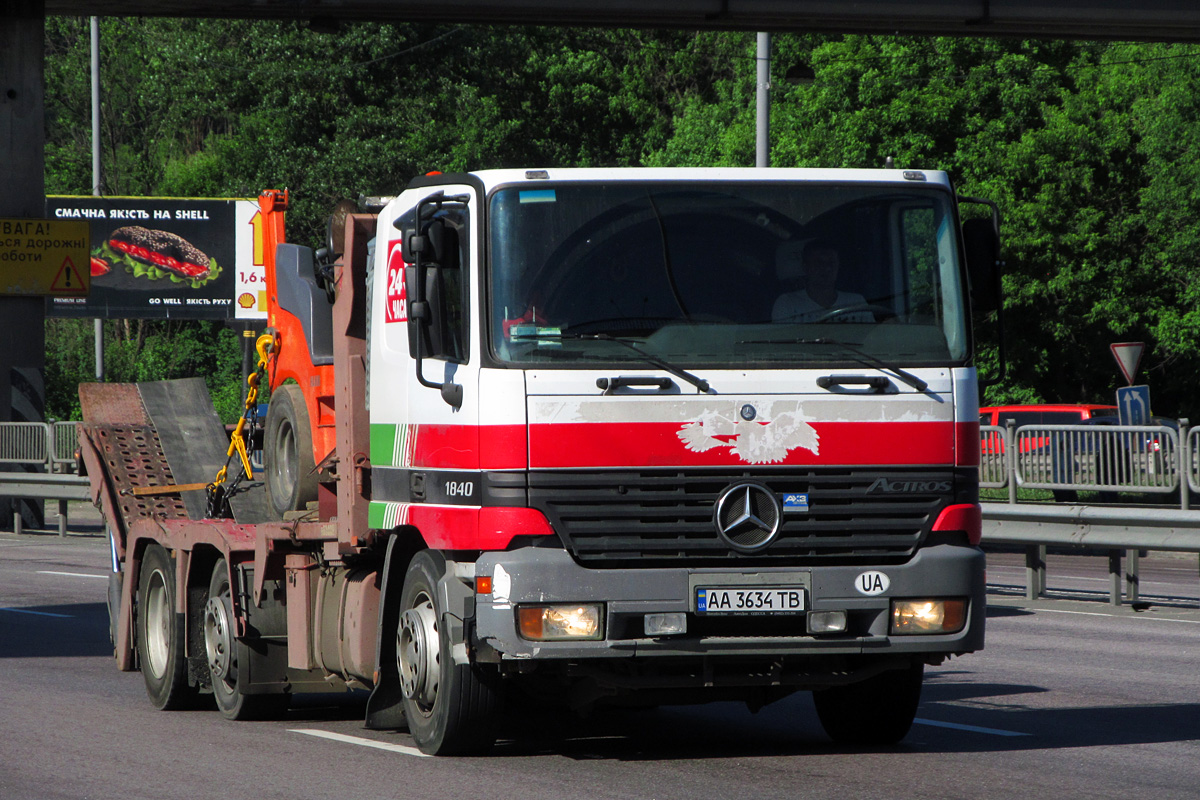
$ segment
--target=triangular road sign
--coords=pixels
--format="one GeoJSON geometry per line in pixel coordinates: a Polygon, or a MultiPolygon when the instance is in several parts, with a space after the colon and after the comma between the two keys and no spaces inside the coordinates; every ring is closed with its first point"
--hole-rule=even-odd
{"type": "Polygon", "coordinates": [[[51,293],[88,293],[88,284],[84,282],[83,278],[70,257],[66,257],[51,286],[51,293]]]}
{"type": "Polygon", "coordinates": [[[1110,348],[1120,370],[1128,385],[1132,385],[1138,369],[1145,345],[1143,342],[1111,343],[1110,348]]]}

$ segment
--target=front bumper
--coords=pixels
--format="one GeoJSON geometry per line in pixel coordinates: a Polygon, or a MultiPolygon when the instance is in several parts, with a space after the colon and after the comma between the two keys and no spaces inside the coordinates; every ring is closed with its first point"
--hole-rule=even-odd
{"type": "Polygon", "coordinates": [[[493,593],[475,596],[474,651],[483,660],[577,660],[616,658],[866,655],[918,657],[959,654],[982,649],[986,616],[984,554],[977,547],[938,545],[922,548],[906,564],[877,568],[888,577],[888,587],[884,593],[868,597],[855,589],[855,580],[872,568],[860,566],[756,569],[738,572],[728,569],[590,569],[579,566],[564,550],[538,548],[485,553],[476,564],[475,575],[492,577],[493,593]],[[764,629],[760,617],[722,617],[716,627],[695,613],[694,588],[715,583],[802,586],[807,594],[807,611],[847,611],[849,623],[846,633],[808,635],[804,613],[773,621],[764,629]],[[522,638],[517,631],[516,608],[519,604],[603,602],[605,610],[605,639],[592,641],[539,642],[522,638]],[[907,598],[968,598],[967,624],[954,634],[889,636],[891,600],[907,598]],[[644,635],[642,622],[645,614],[687,613],[688,633],[653,638],[644,635]]]}

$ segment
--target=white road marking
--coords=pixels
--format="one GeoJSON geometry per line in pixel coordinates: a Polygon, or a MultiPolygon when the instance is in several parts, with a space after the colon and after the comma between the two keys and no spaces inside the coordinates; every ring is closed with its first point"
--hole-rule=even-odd
{"type": "MultiPolygon", "coordinates": [[[[1107,584],[1111,582],[1111,578],[1106,577],[1102,578],[1095,577],[1075,576],[1069,576],[1063,575],[1060,579],[1064,584],[1073,582],[1078,583],[1100,583],[1107,584]]],[[[1014,580],[1017,573],[1014,569],[1010,574],[1014,575],[1014,580]]],[[[1023,576],[1025,568],[1021,568],[1020,575],[1023,576]]],[[[989,568],[989,572],[993,572],[993,568],[989,568]]]]}
{"type": "MultiPolygon", "coordinates": [[[[1110,613],[1074,611],[1051,609],[1037,609],[1035,613],[1053,613],[1116,618],[1131,618],[1124,615],[1119,615],[1110,613]]],[[[1139,614],[1137,618],[1152,621],[1181,623],[1186,624],[1200,624],[1200,620],[1181,619],[1147,616],[1143,614],[1139,614]]]]}
{"type": "Polygon", "coordinates": [[[303,734],[340,742],[378,749],[418,757],[430,757],[416,748],[409,746],[387,743],[365,738],[352,736],[314,729],[289,729],[289,732],[303,734]]]}
{"type": "Polygon", "coordinates": [[[917,718],[913,720],[914,724],[919,724],[942,728],[1000,736],[1011,737],[1029,736],[1031,734],[1020,732],[1016,732],[990,728],[938,721],[917,718]]]}
{"type": "Polygon", "coordinates": [[[17,608],[13,608],[0,608],[0,611],[7,611],[17,613],[63,618],[72,618],[72,615],[61,614],[57,613],[35,611],[27,609],[17,608]]]}
{"type": "Polygon", "coordinates": [[[60,576],[74,577],[98,579],[108,580],[109,575],[102,575],[54,571],[38,571],[37,574],[53,575],[60,576]]]}

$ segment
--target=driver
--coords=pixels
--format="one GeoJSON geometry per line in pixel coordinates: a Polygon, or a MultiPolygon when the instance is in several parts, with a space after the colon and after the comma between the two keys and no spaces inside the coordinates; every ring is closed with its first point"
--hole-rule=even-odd
{"type": "Polygon", "coordinates": [[[772,321],[777,322],[809,322],[826,321],[849,322],[875,322],[874,314],[861,307],[867,304],[862,294],[840,291],[837,287],[840,259],[836,247],[828,240],[813,240],[806,243],[790,242],[781,245],[776,256],[776,275],[784,283],[804,278],[804,287],[781,295],[776,299],[772,311],[772,321]],[[835,313],[841,309],[849,309],[843,313],[835,313]]]}

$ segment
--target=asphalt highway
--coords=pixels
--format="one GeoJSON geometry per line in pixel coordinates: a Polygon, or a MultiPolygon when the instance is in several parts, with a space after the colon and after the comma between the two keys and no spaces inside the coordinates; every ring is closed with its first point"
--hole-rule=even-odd
{"type": "Polygon", "coordinates": [[[1109,606],[1105,558],[1051,558],[1051,600],[1025,602],[1021,557],[1002,553],[991,558],[987,649],[929,669],[917,724],[900,746],[865,750],[834,746],[823,734],[807,694],[795,695],[753,714],[740,704],[599,713],[586,719],[525,714],[488,758],[426,759],[406,734],[364,730],[362,696],[335,695],[299,698],[281,721],[234,723],[212,711],[158,712],[149,705],[139,673],[119,673],[111,659],[104,602],[109,553],[101,531],[86,531],[62,539],[50,532],[0,536],[0,799],[17,800],[168,798],[481,798],[539,800],[626,798],[840,798],[1143,798],[1196,798],[1200,793],[1200,588],[1195,557],[1152,557],[1142,561],[1144,611],[1109,606]]]}

